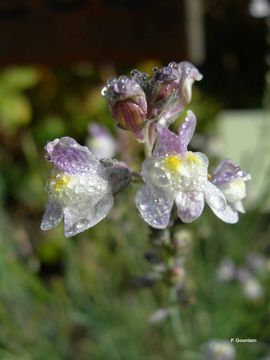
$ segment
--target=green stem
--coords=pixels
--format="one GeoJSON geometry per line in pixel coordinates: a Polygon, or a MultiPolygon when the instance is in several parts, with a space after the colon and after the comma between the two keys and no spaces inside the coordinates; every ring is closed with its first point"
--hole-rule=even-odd
{"type": "MultiPolygon", "coordinates": [[[[165,284],[167,284],[168,294],[169,299],[170,317],[173,332],[177,345],[182,348],[185,348],[188,342],[182,323],[181,314],[181,310],[179,302],[178,303],[177,285],[172,283],[169,273],[169,270],[176,266],[176,254],[172,251],[171,244],[171,232],[173,225],[165,230],[158,230],[151,228],[151,240],[160,239],[160,242],[157,242],[156,245],[159,246],[163,254],[164,263],[168,270],[168,278],[164,278],[165,284]]],[[[153,243],[155,246],[155,241],[153,243]]]]}
{"type": "Polygon", "coordinates": [[[149,130],[149,125],[146,125],[144,129],[144,139],[145,153],[145,157],[147,158],[151,157],[152,153],[152,147],[150,143],[149,130]]]}
{"type": "Polygon", "coordinates": [[[186,345],[187,343],[187,339],[184,330],[181,318],[179,304],[178,306],[177,299],[177,292],[175,288],[176,287],[171,286],[169,290],[169,296],[171,304],[171,323],[175,338],[178,345],[182,347],[186,345]]]}

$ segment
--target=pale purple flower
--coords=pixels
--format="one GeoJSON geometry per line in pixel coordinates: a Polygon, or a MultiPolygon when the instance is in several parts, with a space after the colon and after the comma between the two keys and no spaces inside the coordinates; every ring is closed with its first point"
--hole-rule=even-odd
{"type": "Polygon", "coordinates": [[[191,101],[192,93],[192,85],[195,80],[201,80],[202,76],[193,64],[187,62],[179,62],[181,63],[170,62],[168,66],[158,69],[153,77],[149,81],[147,91],[146,89],[148,108],[147,118],[151,120],[158,120],[162,125],[167,126],[173,123],[185,106],[191,101]]]}
{"type": "Polygon", "coordinates": [[[41,230],[47,230],[52,228],[59,224],[62,218],[64,219],[65,236],[69,237],[81,232],[95,225],[108,215],[112,208],[114,200],[112,194],[120,189],[115,189],[111,181],[111,167],[107,168],[100,163],[99,159],[96,158],[87,147],[79,145],[74,139],[68,137],[64,137],[50,142],[46,145],[45,149],[47,158],[53,165],[53,169],[50,177],[47,183],[48,201],[41,225],[41,230]]]}
{"type": "Polygon", "coordinates": [[[158,133],[157,143],[154,152],[153,156],[145,160],[142,166],[142,175],[145,182],[145,185],[139,189],[136,195],[136,205],[141,215],[148,224],[153,227],[162,229],[167,227],[169,222],[172,208],[174,203],[176,203],[179,218],[185,223],[189,223],[197,219],[201,214],[203,210],[205,201],[218,216],[226,210],[227,205],[225,197],[220,189],[208,180],[208,158],[202,153],[188,151],[187,147],[193,135],[196,124],[196,119],[194,114],[189,110],[187,116],[177,135],[166,128],[161,126],[157,127],[158,133]]]}
{"type": "Polygon", "coordinates": [[[202,350],[205,360],[233,360],[236,358],[236,354],[235,349],[232,343],[227,340],[219,339],[210,339],[202,348],[202,350]]]}
{"type": "Polygon", "coordinates": [[[93,122],[88,126],[88,131],[90,136],[87,140],[87,144],[95,156],[100,159],[108,159],[112,158],[116,155],[116,151],[117,147],[116,142],[112,135],[102,126],[97,123],[93,122]]]}
{"type": "Polygon", "coordinates": [[[130,130],[139,141],[144,141],[144,134],[143,130],[146,121],[147,105],[145,94],[139,83],[132,78],[125,76],[121,76],[118,78],[112,78],[107,81],[107,85],[102,89],[101,93],[107,101],[113,116],[117,121],[120,127],[126,130],[130,130]]]}
{"type": "Polygon", "coordinates": [[[227,207],[225,212],[214,212],[223,220],[232,223],[236,223],[239,219],[238,212],[244,213],[245,211],[243,206],[242,201],[246,196],[246,186],[245,182],[251,179],[251,176],[240,168],[236,163],[231,160],[223,160],[217,167],[213,174],[211,178],[211,182],[219,188],[223,193],[227,201],[227,207]]]}

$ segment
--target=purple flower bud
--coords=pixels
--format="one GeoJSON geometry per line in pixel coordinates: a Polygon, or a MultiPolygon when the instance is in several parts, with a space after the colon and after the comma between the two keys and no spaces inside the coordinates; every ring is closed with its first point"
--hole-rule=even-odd
{"type": "Polygon", "coordinates": [[[109,104],[113,116],[117,121],[120,127],[126,130],[130,130],[138,140],[143,141],[144,137],[143,130],[146,120],[147,106],[145,94],[139,83],[133,79],[125,76],[121,76],[118,78],[113,78],[108,80],[107,85],[103,88],[101,93],[105,98],[109,104]]]}
{"type": "Polygon", "coordinates": [[[149,82],[149,87],[147,95],[148,105],[148,111],[147,118],[154,120],[159,120],[164,125],[170,125],[177,117],[182,110],[191,100],[191,93],[192,85],[195,80],[201,80],[202,76],[196,68],[191,63],[185,62],[178,63],[172,62],[167,66],[157,70],[155,75],[149,82]]]}

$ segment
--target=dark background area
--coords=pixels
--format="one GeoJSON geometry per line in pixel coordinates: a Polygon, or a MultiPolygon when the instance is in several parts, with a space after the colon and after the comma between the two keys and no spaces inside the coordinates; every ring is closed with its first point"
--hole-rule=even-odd
{"type": "MultiPolygon", "coordinates": [[[[114,64],[118,68],[129,67],[146,59],[155,59],[165,64],[176,59],[181,60],[189,58],[186,31],[186,14],[185,1],[177,0],[144,0],[22,0],[2,0],[0,4],[0,65],[4,66],[12,64],[41,64],[47,66],[68,66],[80,62],[89,62],[97,66],[114,64]]],[[[266,55],[266,28],[264,20],[252,18],[249,13],[247,1],[238,0],[206,1],[202,1],[204,9],[204,20],[206,51],[205,61],[200,64],[205,80],[202,85],[203,89],[225,99],[225,106],[235,108],[260,106],[266,66],[263,60],[266,55]]]]}

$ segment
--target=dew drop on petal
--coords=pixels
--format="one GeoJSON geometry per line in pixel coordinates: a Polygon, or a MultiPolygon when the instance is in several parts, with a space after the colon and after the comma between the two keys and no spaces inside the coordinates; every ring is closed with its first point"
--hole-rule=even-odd
{"type": "Polygon", "coordinates": [[[159,187],[166,187],[170,185],[170,182],[168,177],[165,171],[160,168],[156,167],[152,167],[149,172],[149,175],[151,180],[153,184],[159,187]]]}

